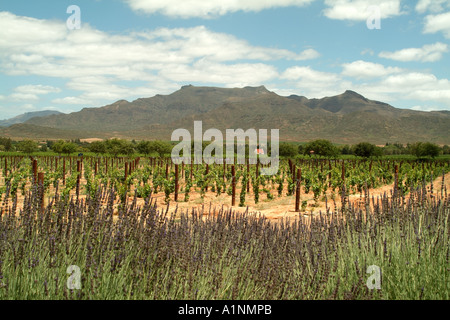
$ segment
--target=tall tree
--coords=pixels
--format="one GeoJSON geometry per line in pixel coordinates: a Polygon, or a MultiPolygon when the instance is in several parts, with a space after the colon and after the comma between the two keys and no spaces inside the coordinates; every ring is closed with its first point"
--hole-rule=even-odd
{"type": "Polygon", "coordinates": [[[18,150],[28,154],[31,154],[37,151],[38,149],[38,144],[36,141],[30,140],[24,140],[20,142],[19,142],[17,146],[17,148],[18,150]]]}
{"type": "Polygon", "coordinates": [[[304,150],[304,154],[311,154],[312,150],[314,154],[327,157],[334,157],[338,155],[339,151],[337,147],[332,144],[329,140],[319,139],[317,140],[312,141],[305,145],[304,150]]]}

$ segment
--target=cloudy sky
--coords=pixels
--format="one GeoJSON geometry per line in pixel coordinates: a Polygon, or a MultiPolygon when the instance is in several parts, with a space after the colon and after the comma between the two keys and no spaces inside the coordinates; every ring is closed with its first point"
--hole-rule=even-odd
{"type": "Polygon", "coordinates": [[[99,107],[123,99],[130,101],[138,98],[170,93],[187,84],[224,87],[264,86],[281,95],[299,94],[311,98],[320,98],[354,90],[371,99],[387,102],[396,107],[420,110],[450,110],[450,0],[249,0],[113,0],[59,1],[0,0],[0,119],[6,119],[24,112],[53,109],[65,112],[78,111],[85,107],[99,107]],[[77,11],[69,10],[72,4],[79,8],[79,21],[77,11]]]}

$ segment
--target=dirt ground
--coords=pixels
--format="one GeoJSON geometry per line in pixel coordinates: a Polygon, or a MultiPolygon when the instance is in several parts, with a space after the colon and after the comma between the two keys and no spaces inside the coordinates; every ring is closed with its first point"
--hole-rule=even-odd
{"type": "MultiPolygon", "coordinates": [[[[188,202],[184,201],[185,195],[184,191],[180,191],[178,197],[178,201],[174,202],[174,193],[171,194],[171,200],[169,204],[169,213],[177,210],[177,213],[189,211],[190,213],[194,209],[205,214],[216,211],[222,208],[227,209],[233,208],[235,211],[242,212],[255,212],[260,213],[270,220],[277,220],[283,218],[297,218],[300,214],[304,216],[313,216],[317,215],[321,212],[334,211],[335,205],[340,209],[341,203],[341,197],[338,189],[334,193],[328,189],[326,196],[326,202],[324,196],[320,197],[319,201],[315,201],[312,192],[306,194],[302,188],[300,203],[307,200],[307,205],[297,213],[295,210],[295,196],[286,196],[287,191],[285,186],[282,197],[278,197],[277,190],[273,189],[271,192],[274,198],[270,201],[264,192],[260,192],[259,202],[255,204],[254,196],[251,186],[249,191],[246,195],[245,207],[239,207],[240,193],[240,186],[236,191],[236,205],[232,208],[231,204],[232,198],[228,194],[223,193],[219,196],[209,189],[202,200],[199,191],[195,191],[193,187],[189,195],[190,197],[188,202]]],[[[375,198],[384,194],[390,196],[393,189],[393,184],[392,184],[369,190],[370,197],[374,196],[375,198]]],[[[356,206],[364,200],[364,193],[354,193],[348,195],[348,201],[356,206]]],[[[163,191],[153,195],[159,207],[157,208],[166,209],[168,204],[165,201],[165,196],[163,191]]],[[[433,182],[434,193],[441,192],[442,186],[442,175],[433,182]]],[[[7,207],[11,208],[11,199],[6,204],[3,196],[0,203],[0,207],[4,213],[7,207]]],[[[17,215],[22,207],[22,203],[24,196],[18,190],[18,196],[17,215]]],[[[444,184],[449,191],[450,189],[450,172],[445,177],[444,184]]],[[[44,203],[48,203],[49,197],[53,195],[53,186],[50,190],[44,203]]],[[[143,206],[145,199],[138,198],[137,206],[143,206]]],[[[4,179],[0,174],[0,181],[3,185],[4,179]]],[[[81,178],[81,185],[84,186],[85,180],[81,178]]],[[[81,190],[80,194],[83,199],[85,196],[81,190]]],[[[75,195],[75,191],[72,191],[71,195],[75,195]]],[[[426,186],[429,190],[430,185],[426,186]]]]}
{"type": "MultiPolygon", "coordinates": [[[[236,205],[231,207],[231,196],[224,194],[217,196],[212,192],[207,192],[203,200],[201,198],[199,192],[191,192],[189,202],[183,202],[184,198],[184,193],[179,194],[179,202],[170,201],[169,212],[173,211],[178,205],[178,211],[182,210],[185,211],[194,208],[208,212],[222,208],[227,209],[233,208],[236,211],[243,212],[248,209],[248,212],[258,212],[269,219],[274,220],[282,218],[293,218],[298,217],[300,213],[305,216],[318,215],[320,211],[323,213],[334,210],[335,204],[332,199],[333,197],[332,191],[326,191],[327,202],[322,195],[316,204],[312,191],[306,195],[302,187],[300,206],[303,200],[308,201],[305,210],[295,211],[295,196],[286,196],[286,186],[282,197],[278,197],[276,189],[271,191],[275,198],[269,201],[264,193],[260,192],[259,204],[255,204],[252,188],[246,195],[245,207],[239,207],[239,202],[240,188],[236,192],[236,205]]],[[[369,196],[375,198],[384,194],[390,197],[395,184],[391,184],[374,189],[369,189],[369,196]]],[[[348,201],[354,204],[360,204],[364,198],[364,192],[362,193],[354,193],[348,195],[348,201]]],[[[435,193],[440,192],[442,187],[442,176],[434,181],[433,186],[435,193]]],[[[164,193],[159,193],[156,195],[158,206],[168,206],[164,200],[164,193]]],[[[334,200],[338,209],[341,205],[341,196],[337,189],[334,193],[334,200]]],[[[450,173],[444,176],[444,184],[449,191],[450,189],[450,173]]],[[[145,202],[139,200],[137,204],[145,202]]],[[[426,186],[429,190],[430,185],[426,186]]]]}

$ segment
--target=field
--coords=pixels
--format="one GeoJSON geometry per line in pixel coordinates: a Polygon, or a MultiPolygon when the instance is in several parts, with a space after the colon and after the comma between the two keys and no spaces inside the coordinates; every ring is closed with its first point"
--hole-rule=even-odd
{"type": "Polygon", "coordinates": [[[0,283],[0,299],[450,299],[449,233],[449,199],[447,191],[450,186],[449,161],[367,160],[286,159],[281,161],[279,173],[272,176],[261,176],[262,165],[239,164],[233,165],[175,165],[168,159],[154,158],[64,157],[30,157],[6,156],[1,158],[0,283]],[[372,270],[381,270],[380,274],[371,277],[372,270]]]}

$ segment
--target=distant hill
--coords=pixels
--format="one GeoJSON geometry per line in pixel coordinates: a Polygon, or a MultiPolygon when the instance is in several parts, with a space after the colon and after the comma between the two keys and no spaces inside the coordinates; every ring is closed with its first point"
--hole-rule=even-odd
{"type": "Polygon", "coordinates": [[[51,115],[60,115],[64,114],[58,111],[50,110],[43,110],[45,111],[28,112],[9,119],[4,120],[0,120],[0,127],[7,127],[16,124],[23,123],[35,117],[43,117],[51,115]]]}
{"type": "MultiPolygon", "coordinates": [[[[4,128],[0,128],[0,136],[9,137],[14,140],[29,139],[35,140],[60,139],[67,140],[79,138],[81,139],[86,138],[90,138],[92,134],[87,132],[80,131],[74,130],[69,130],[39,126],[31,124],[25,123],[18,123],[4,128]]],[[[108,138],[109,134],[104,136],[101,136],[101,138],[108,138]]]]}
{"type": "Polygon", "coordinates": [[[171,94],[139,99],[132,102],[121,100],[101,108],[88,108],[69,114],[60,114],[30,119],[23,125],[34,125],[15,129],[14,135],[20,135],[20,129],[25,132],[38,131],[42,137],[57,139],[60,135],[80,135],[73,137],[87,137],[96,138],[115,137],[133,139],[159,139],[170,140],[172,131],[178,128],[188,129],[193,134],[193,120],[203,120],[203,129],[216,128],[221,130],[242,128],[243,129],[280,129],[280,139],[286,141],[308,141],[319,138],[328,139],[336,143],[346,143],[351,144],[364,141],[380,144],[388,142],[397,142],[404,143],[420,141],[429,141],[440,144],[450,144],[450,112],[424,112],[397,108],[382,102],[370,100],[355,92],[349,90],[337,96],[313,99],[295,95],[284,97],[269,91],[263,86],[257,87],[233,88],[199,87],[189,85],[185,86],[171,94]]]}

